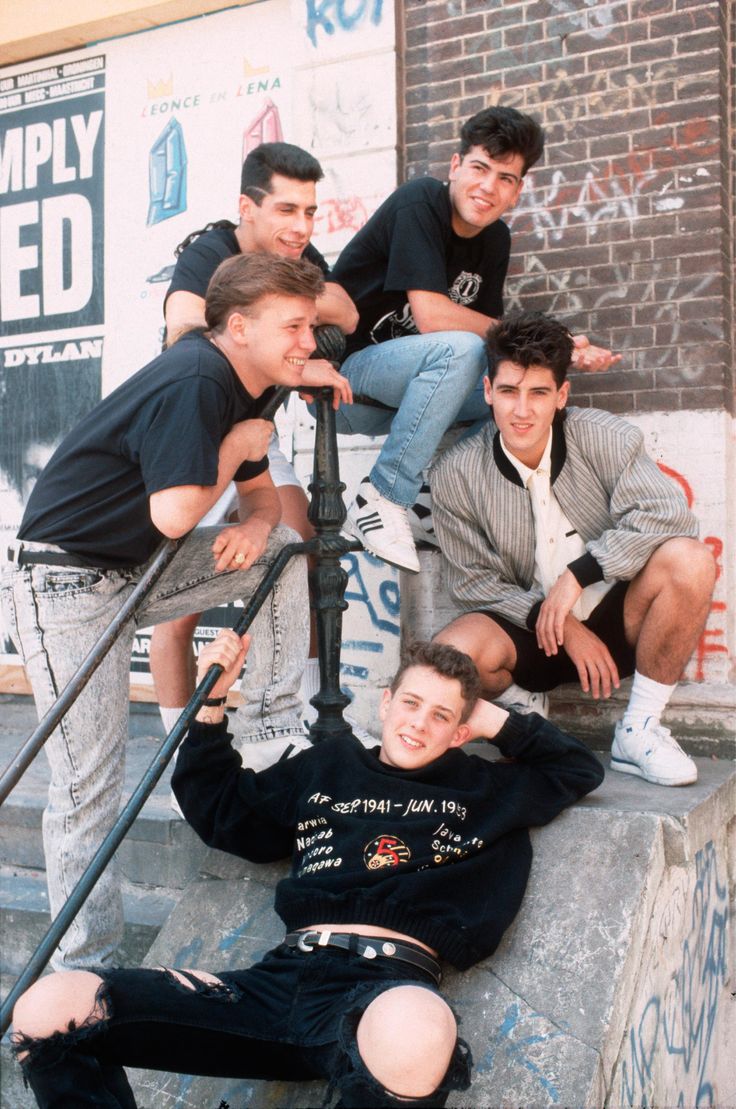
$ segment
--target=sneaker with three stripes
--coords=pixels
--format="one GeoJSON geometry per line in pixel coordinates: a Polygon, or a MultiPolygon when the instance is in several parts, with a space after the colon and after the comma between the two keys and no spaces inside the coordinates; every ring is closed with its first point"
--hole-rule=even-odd
{"type": "Polygon", "coordinates": [[[366,550],[385,561],[402,569],[418,572],[420,567],[406,509],[390,501],[378,492],[367,477],[361,481],[355,498],[349,508],[343,531],[361,541],[366,550]]]}

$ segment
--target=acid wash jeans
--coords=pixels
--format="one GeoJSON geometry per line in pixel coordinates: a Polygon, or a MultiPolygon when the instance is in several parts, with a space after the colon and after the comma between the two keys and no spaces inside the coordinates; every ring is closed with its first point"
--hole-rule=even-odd
{"type": "MultiPolygon", "coordinates": [[[[44,747],[52,770],[48,802],[43,818],[43,836],[51,912],[57,915],[117,817],[122,795],[128,716],[130,658],[136,628],[164,622],[229,601],[249,598],[283,545],[300,540],[296,533],[281,525],[272,532],[265,552],[250,569],[215,573],[211,547],[222,526],[192,532],[44,747]]],[[[146,567],[123,572],[33,565],[5,568],[0,583],[3,607],[9,631],[25,662],[40,719],[46,713],[135,586],[146,567]]],[[[237,711],[241,744],[303,733],[299,685],[308,650],[308,599],[305,557],[291,558],[251,627],[259,660],[244,691],[246,704],[237,711]]],[[[57,970],[113,965],[123,926],[120,883],[113,858],[61,942],[52,963],[57,970]]]]}
{"type": "Polygon", "coordinates": [[[341,366],[341,373],[350,380],[354,394],[366,396],[388,406],[390,410],[359,404],[339,407],[336,423],[338,434],[387,435],[370,475],[371,484],[388,500],[406,508],[414,504],[422,484],[422,473],[429,465],[445,432],[454,422],[480,420],[488,416],[488,407],[483,398],[482,378],[488,367],[483,340],[474,334],[460,331],[444,331],[404,337],[367,347],[350,355],[341,366]]]}

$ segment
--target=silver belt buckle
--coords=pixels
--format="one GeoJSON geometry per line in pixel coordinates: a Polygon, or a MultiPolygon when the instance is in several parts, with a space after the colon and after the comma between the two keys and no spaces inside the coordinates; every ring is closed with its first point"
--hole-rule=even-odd
{"type": "Polygon", "coordinates": [[[304,952],[311,952],[314,947],[314,941],[319,937],[319,933],[313,932],[305,932],[300,934],[297,944],[298,949],[304,952]],[[310,943],[310,939],[313,941],[310,943]]]}

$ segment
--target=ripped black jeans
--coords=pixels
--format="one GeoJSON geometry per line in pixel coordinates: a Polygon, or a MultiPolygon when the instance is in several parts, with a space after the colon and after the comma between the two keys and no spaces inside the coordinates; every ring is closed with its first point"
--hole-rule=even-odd
{"type": "Polygon", "coordinates": [[[203,984],[191,973],[184,984],[168,971],[153,969],[99,971],[103,981],[94,1012],[83,1025],[38,1041],[15,1040],[16,1052],[29,1052],[20,1065],[41,1109],[74,1109],[92,1105],[121,1109],[135,1109],[136,1104],[122,1065],[188,1074],[295,1081],[324,1078],[329,1081],[325,1105],[338,1090],[342,1109],[408,1105],[425,1107],[444,1106],[450,1090],[468,1088],[471,1061],[467,1045],[459,1039],[444,1080],[433,1094],[419,1098],[396,1097],[382,1087],[363,1065],[356,1044],[357,1025],[368,1004],[383,991],[399,985],[418,985],[438,993],[433,981],[422,970],[380,958],[370,961],[346,951],[324,948],[306,954],[281,944],[251,969],[218,973],[216,986],[203,984]]]}

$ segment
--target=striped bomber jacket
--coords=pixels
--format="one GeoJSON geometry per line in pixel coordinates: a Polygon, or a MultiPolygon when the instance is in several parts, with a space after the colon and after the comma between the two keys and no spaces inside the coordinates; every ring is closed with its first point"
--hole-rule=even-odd
{"type": "MultiPolygon", "coordinates": [[[[587,553],[570,566],[583,587],[595,581],[631,580],[644,566],[656,548],[672,536],[697,537],[697,523],[677,485],[663,474],[644,450],[642,431],[620,418],[596,409],[568,408],[553,426],[551,484],[558,502],[585,544],[587,553]]],[[[441,455],[430,475],[435,530],[444,556],[445,582],[452,597],[462,610],[489,609],[521,627],[533,628],[544,593],[534,584],[535,532],[530,495],[502,450],[496,426],[490,418],[487,426],[441,455]]]]}

